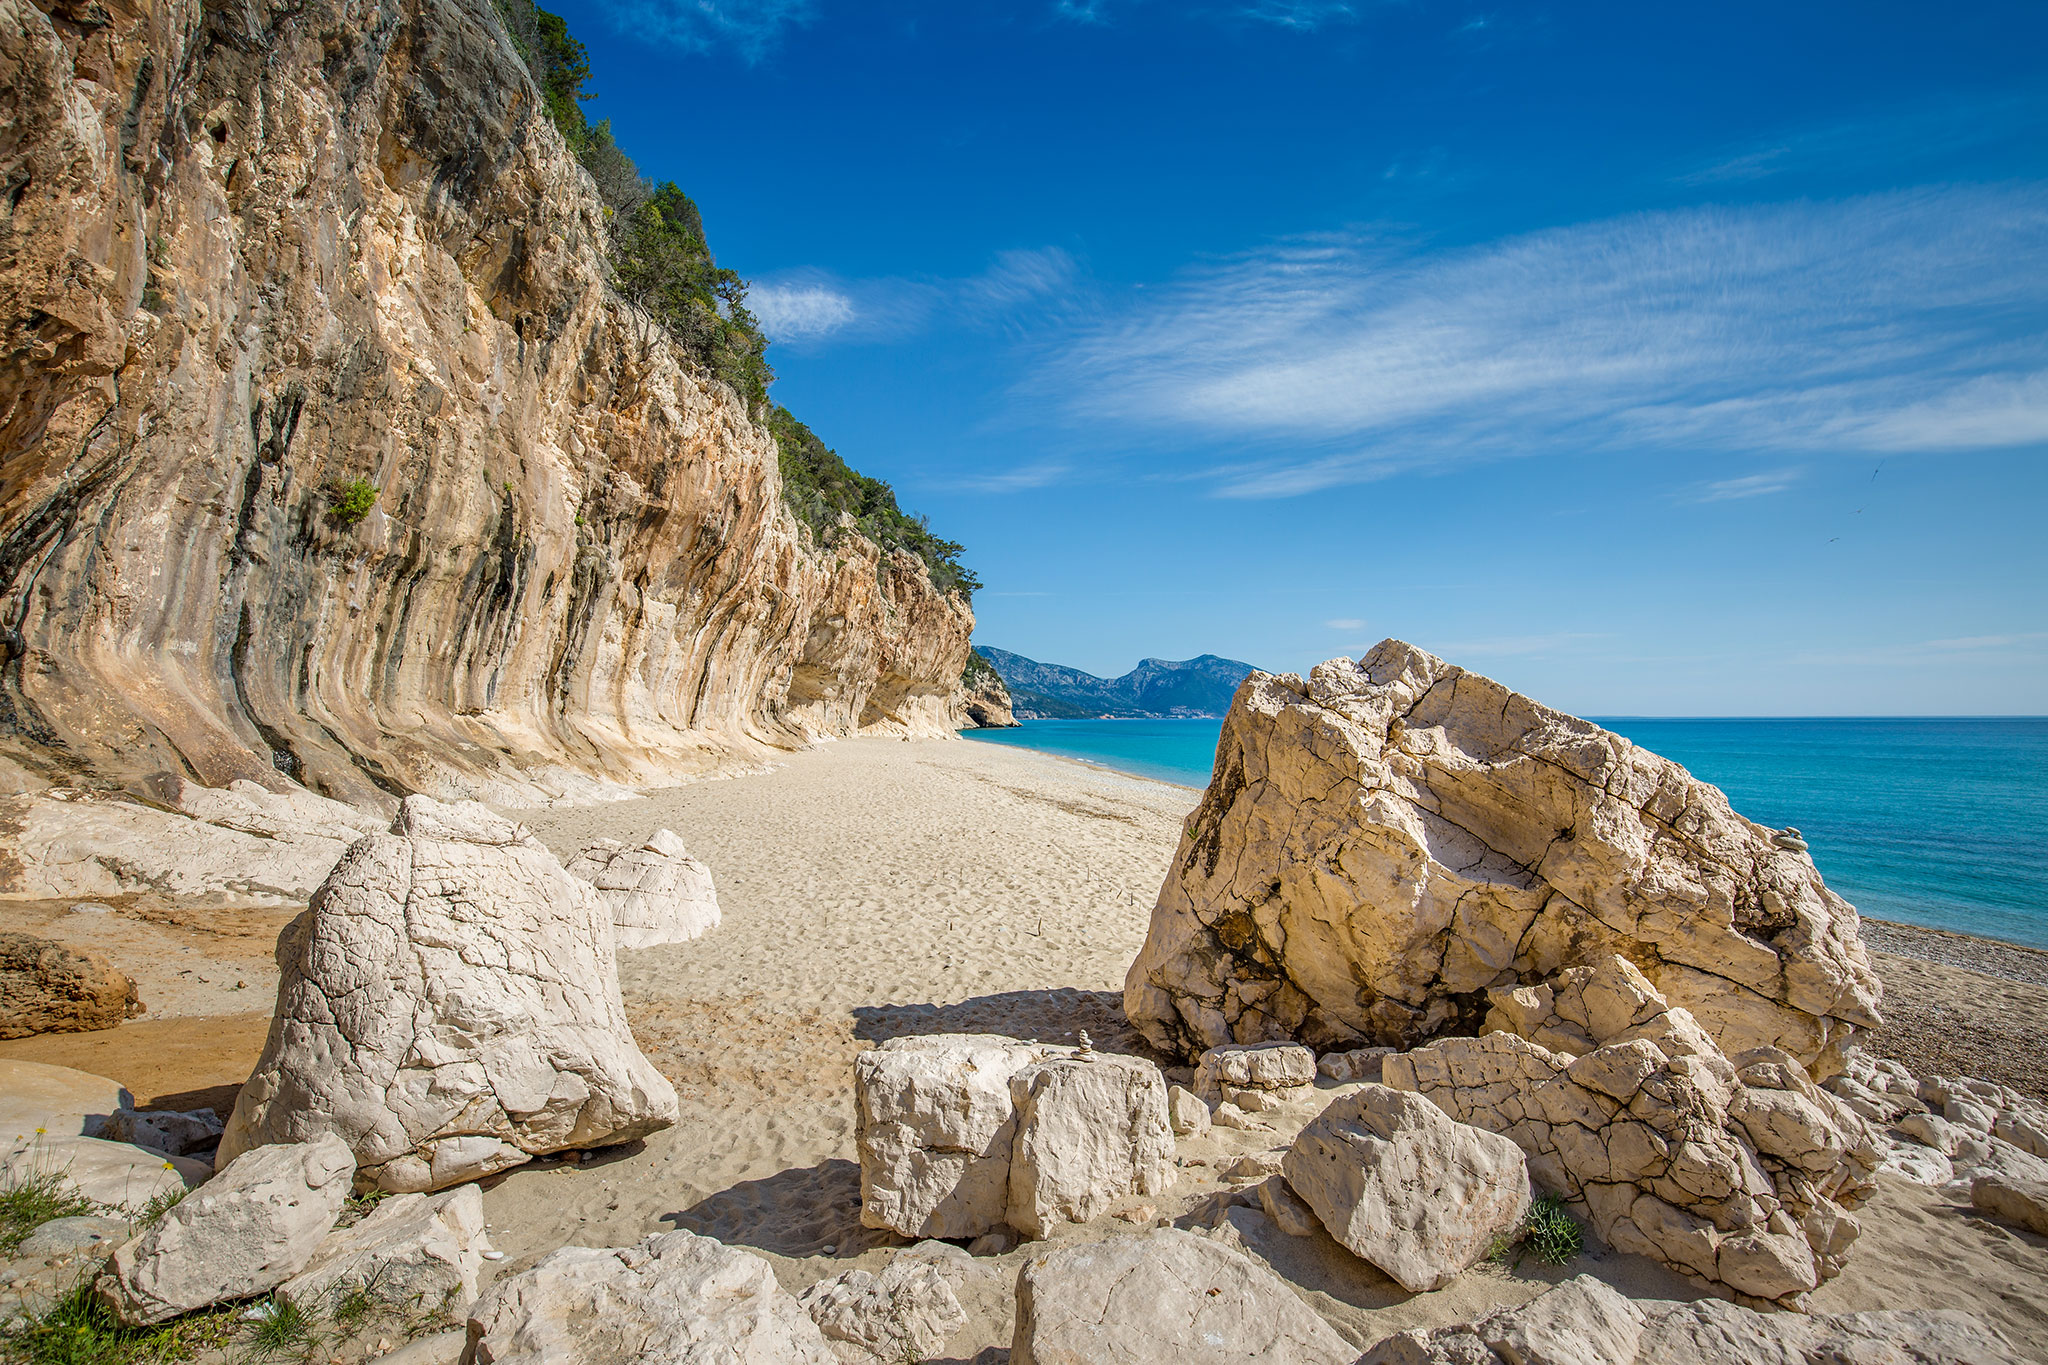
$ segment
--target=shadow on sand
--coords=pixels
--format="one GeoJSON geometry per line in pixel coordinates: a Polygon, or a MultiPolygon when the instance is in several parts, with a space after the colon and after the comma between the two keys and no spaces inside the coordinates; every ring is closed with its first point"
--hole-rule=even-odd
{"type": "Polygon", "coordinates": [[[1061,988],[1042,991],[1016,991],[976,997],[950,1005],[919,1003],[858,1006],[853,1011],[855,1037],[876,1042],[903,1036],[955,1033],[994,1033],[1047,1043],[1076,1044],[1080,1030],[1087,1030],[1095,1046],[1103,1050],[1150,1056],[1149,1050],[1125,1018],[1121,992],[1061,988]]]}
{"type": "Polygon", "coordinates": [[[892,1232],[864,1228],[859,1224],[861,1203],[858,1164],[833,1158],[812,1167],[787,1169],[762,1179],[743,1181],[711,1195],[687,1210],[662,1216],[662,1222],[731,1244],[792,1257],[824,1256],[851,1257],[873,1247],[907,1245],[910,1241],[892,1232]]]}

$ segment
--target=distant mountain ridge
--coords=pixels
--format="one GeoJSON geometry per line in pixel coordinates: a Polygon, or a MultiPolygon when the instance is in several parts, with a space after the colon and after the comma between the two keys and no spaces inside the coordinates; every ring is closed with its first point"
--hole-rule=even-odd
{"type": "Polygon", "coordinates": [[[1009,689],[1014,714],[1021,719],[1221,717],[1240,683],[1255,666],[1208,653],[1182,662],[1148,658],[1127,674],[1111,680],[1066,666],[1042,663],[1009,651],[979,645],[976,650],[991,664],[1009,689]]]}

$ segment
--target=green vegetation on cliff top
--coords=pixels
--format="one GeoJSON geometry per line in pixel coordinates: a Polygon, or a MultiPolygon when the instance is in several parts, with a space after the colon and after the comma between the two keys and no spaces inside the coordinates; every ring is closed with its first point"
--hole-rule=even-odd
{"type": "Polygon", "coordinates": [[[856,472],[805,425],[767,395],[775,375],[766,358],[767,340],[745,302],[747,283],[736,272],[718,266],[709,247],[697,205],[673,182],[649,183],[613,138],[608,120],[590,124],[580,106],[594,94],[584,88],[591,78],[587,52],[559,16],[536,7],[532,0],[494,0],[499,14],[541,92],[547,112],[595,183],[610,227],[609,262],[614,288],[656,320],[690,359],[734,390],[775,437],[787,505],[824,541],[835,531],[842,513],[852,516],[861,533],[885,548],[903,548],[923,559],[936,588],[970,595],[981,583],[958,559],[964,547],[934,534],[924,518],[903,512],[889,483],[856,472]]]}

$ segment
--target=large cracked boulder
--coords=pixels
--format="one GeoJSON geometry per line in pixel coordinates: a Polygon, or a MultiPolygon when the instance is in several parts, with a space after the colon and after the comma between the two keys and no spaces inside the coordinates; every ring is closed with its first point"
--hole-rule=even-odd
{"type": "Polygon", "coordinates": [[[1019,1273],[1011,1365],[1221,1365],[1258,1360],[1263,1365],[1351,1365],[1357,1354],[1285,1281],[1241,1251],[1179,1229],[1161,1229],[1145,1234],[1061,1247],[1030,1258],[1019,1273]]]}
{"type": "Polygon", "coordinates": [[[1810,1316],[1759,1313],[1715,1299],[1691,1303],[1629,1299],[1591,1276],[1579,1276],[1520,1306],[1499,1310],[1480,1320],[1430,1330],[1404,1331],[1379,1342],[1358,1365],[1666,1365],[1913,1365],[2018,1365],[2019,1357],[2002,1335],[1970,1314],[1953,1310],[1882,1311],[1810,1316]]]}
{"type": "Polygon", "coordinates": [[[1646,1255],[1742,1300],[1802,1307],[1805,1294],[1838,1272],[1859,1228],[1849,1210],[1869,1198],[1882,1157],[1875,1133],[1841,1101],[1814,1085],[1791,1055],[1765,1047],[1728,1058],[1685,1009],[1669,1005],[1627,960],[1618,957],[1562,973],[1540,998],[1524,990],[1496,1003],[1495,1016],[1557,1043],[1579,1028],[1581,1054],[1554,1050],[1515,1031],[1446,1039],[1384,1060],[1385,1084],[1425,1096],[1453,1118],[1501,1133],[1523,1149],[1536,1184],[1565,1196],[1590,1219],[1596,1233],[1618,1250],[1646,1255]]]}
{"type": "Polygon", "coordinates": [[[572,876],[525,830],[474,802],[449,806],[415,795],[405,801],[390,831],[354,843],[278,946],[281,979],[275,1015],[262,1058],[242,1091],[218,1150],[223,1161],[252,1146],[337,1133],[355,1153],[359,1183],[395,1192],[426,1191],[469,1180],[550,1152],[620,1143],[668,1127],[679,1112],[673,1087],[639,1051],[626,1022],[618,986],[611,915],[588,884],[572,876]]]}
{"type": "Polygon", "coordinates": [[[261,1147],[244,1153],[137,1236],[116,1249],[94,1289],[122,1323],[132,1326],[154,1324],[213,1304],[247,1298],[271,1290],[305,1267],[335,1224],[350,1190],[354,1163],[346,1143],[326,1135],[311,1142],[261,1147]]]}
{"type": "Polygon", "coordinates": [[[1452,1119],[1426,1098],[1380,1085],[1372,1085],[1332,1103],[1303,1129],[1282,1162],[1287,1182],[1341,1245],[1388,1274],[1412,1293],[1438,1289],[1487,1255],[1496,1240],[1519,1227],[1530,1205],[1529,1173],[1522,1150],[1509,1138],[1452,1119]]]}
{"type": "Polygon", "coordinates": [[[66,946],[22,932],[0,932],[0,1039],[13,1039],[46,1033],[108,1030],[146,1009],[133,982],[100,953],[66,946]]]}
{"type": "Polygon", "coordinates": [[[929,1035],[894,1038],[855,1059],[863,1225],[920,1237],[959,1238],[981,1235],[1006,1224],[1038,1237],[1060,1222],[1087,1222],[1129,1194],[1162,1192],[1172,1181],[1174,1147],[1164,1080],[1156,1067],[1133,1058],[1023,1042],[998,1035],[929,1035]]]}
{"type": "Polygon", "coordinates": [[[690,856],[680,837],[668,829],[659,829],[637,849],[607,838],[588,845],[565,865],[569,873],[591,884],[611,913],[619,949],[641,949],[662,944],[692,941],[717,927],[721,920],[710,871],[703,863],[690,856]]]}
{"type": "Polygon", "coordinates": [[[1801,844],[1736,815],[1721,792],[1621,737],[1392,639],[1359,661],[1334,659],[1301,678],[1253,673],[1240,688],[1221,732],[1213,779],[1184,832],[1126,986],[1126,1013],[1155,1048],[1190,1057],[1216,1045],[1290,1039],[1327,1051],[1372,1044],[1409,1048],[1470,1018],[1467,1004],[1488,989],[1538,983],[1590,956],[1622,951],[1731,1053],[1777,1046],[1822,1078],[1836,1070],[1850,1035],[1877,1022],[1878,983],[1863,952],[1853,908],[1827,888],[1801,844]]]}
{"type": "Polygon", "coordinates": [[[470,1313],[471,1359],[483,1365],[840,1365],[825,1339],[795,1298],[781,1291],[770,1264],[762,1258],[686,1231],[653,1235],[631,1248],[560,1247],[530,1269],[494,1283],[470,1313]]]}

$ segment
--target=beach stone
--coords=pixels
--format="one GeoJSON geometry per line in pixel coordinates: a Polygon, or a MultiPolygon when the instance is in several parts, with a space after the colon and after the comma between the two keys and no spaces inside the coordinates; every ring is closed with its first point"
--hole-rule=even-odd
{"type": "Polygon", "coordinates": [[[1426,1098],[1375,1084],[1333,1102],[1302,1130],[1282,1162],[1287,1183],[1341,1245],[1388,1274],[1412,1293],[1438,1289],[1484,1257],[1496,1239],[1519,1226],[1530,1204],[1529,1174],[1523,1151],[1507,1137],[1454,1121],[1426,1098]]]}
{"type": "Polygon", "coordinates": [[[275,1297],[294,1304],[316,1317],[329,1316],[341,1298],[360,1289],[381,1306],[425,1322],[460,1322],[478,1291],[478,1274],[488,1247],[480,1189],[472,1183],[434,1194],[401,1194],[381,1200],[361,1222],[328,1233],[305,1268],[278,1286],[275,1297]]]}
{"type": "Polygon", "coordinates": [[[1983,1134],[1990,1134],[1998,1117],[1996,1109],[1961,1096],[1951,1096],[1944,1105],[1943,1116],[1952,1126],[1983,1134]]]}
{"type": "Polygon", "coordinates": [[[1177,1228],[1052,1249],[1028,1259],[1019,1275],[1010,1365],[1219,1365],[1259,1360],[1264,1365],[1351,1365],[1357,1354],[1285,1281],[1242,1252],[1177,1228]]]}
{"type": "Polygon", "coordinates": [[[38,1226],[26,1236],[13,1253],[17,1259],[25,1261],[66,1261],[90,1259],[109,1253],[129,1237],[129,1224],[121,1219],[92,1215],[77,1215],[52,1220],[38,1226]]]}
{"type": "Polygon", "coordinates": [[[1320,1076],[1339,1083],[1378,1082],[1381,1078],[1381,1067],[1385,1057],[1396,1049],[1388,1047],[1368,1047],[1324,1054],[1317,1060],[1317,1071],[1320,1076]]]}
{"type": "Polygon", "coordinates": [[[417,1338],[391,1351],[375,1357],[375,1365],[459,1365],[468,1345],[467,1329],[453,1329],[417,1338]]]}
{"type": "Polygon", "coordinates": [[[2036,1117],[2013,1112],[1999,1114],[1990,1134],[2033,1156],[2048,1159],[2048,1124],[2036,1117]]]}
{"type": "Polygon", "coordinates": [[[104,1140],[122,1142],[173,1155],[187,1155],[215,1146],[223,1131],[223,1124],[212,1108],[189,1111],[140,1111],[125,1106],[117,1109],[101,1124],[96,1135],[104,1140]]]}
{"type": "Polygon", "coordinates": [[[137,1214],[157,1199],[200,1185],[213,1174],[212,1167],[205,1162],[168,1155],[121,1142],[55,1132],[36,1133],[32,1130],[21,1134],[0,1136],[0,1185],[18,1182],[40,1174],[59,1172],[70,1189],[102,1205],[137,1214]]]}
{"type": "Polygon", "coordinates": [[[1955,1178],[1954,1166],[1948,1156],[1932,1148],[1908,1140],[1894,1140],[1880,1169],[1918,1184],[1934,1187],[1946,1185],[1955,1178]]]}
{"type": "Polygon", "coordinates": [[[350,1191],[355,1164],[346,1142],[331,1134],[307,1142],[267,1146],[247,1151],[115,1252],[94,1288],[119,1320],[130,1326],[150,1325],[216,1303],[248,1298],[274,1288],[306,1266],[335,1222],[350,1191]]]}
{"type": "Polygon", "coordinates": [[[1210,1114],[1213,1127],[1252,1132],[1272,1131],[1272,1126],[1252,1117],[1234,1103],[1226,1100],[1216,1105],[1210,1114]]]}
{"type": "Polygon", "coordinates": [[[588,845],[564,866],[569,873],[591,883],[612,915],[618,949],[636,949],[693,940],[718,927],[721,917],[709,868],[689,855],[681,838],[668,829],[659,829],[636,849],[607,838],[588,845]]]}
{"type": "Polygon", "coordinates": [[[1839,1271],[1859,1228],[1849,1211],[1869,1198],[1883,1154],[1874,1131],[1841,1101],[1815,1085],[1797,1059],[1776,1048],[1758,1048],[1729,1058],[1684,1008],[1668,1005],[1627,958],[1616,957],[1563,972],[1534,1000],[1520,987],[1512,1009],[1495,1008],[1499,1017],[1555,1041],[1579,1031],[1581,1054],[1553,1050],[1512,1031],[1448,1038],[1385,1060],[1386,1084],[1425,1096],[1455,1119],[1501,1133],[1522,1148],[1537,1185],[1561,1194],[1609,1246],[1655,1260],[1747,1300],[1801,1308],[1805,1294],[1839,1271]]]}
{"type": "Polygon", "coordinates": [[[1270,1176],[1257,1187],[1259,1202],[1262,1209],[1285,1234],[1301,1237],[1311,1236],[1323,1227],[1315,1213],[1293,1190],[1282,1175],[1270,1176]]]}
{"type": "Polygon", "coordinates": [[[1018,1125],[1010,1078],[1054,1054],[1055,1048],[1000,1036],[955,1034],[896,1037],[854,1059],[863,1227],[893,1230],[912,1237],[975,1238],[1004,1224],[1009,1208],[1011,1155],[1018,1125]]]}
{"type": "Polygon", "coordinates": [[[629,1248],[563,1247],[549,1254],[529,1270],[496,1281],[470,1311],[469,1334],[475,1365],[624,1365],[625,1361],[678,1365],[840,1365],[824,1337],[794,1297],[782,1292],[767,1260],[687,1231],[653,1235],[629,1248]]]}
{"type": "Polygon", "coordinates": [[[1970,1183],[1971,1204],[1977,1210],[1995,1219],[2022,1227],[2048,1237],[2048,1182],[2014,1178],[1996,1172],[1975,1176],[1970,1183]]]}
{"type": "Polygon", "coordinates": [[[1380,1341],[1357,1365],[1765,1365],[2018,1365],[2019,1357],[2001,1334],[1970,1314],[1954,1310],[1883,1311],[1811,1316],[1763,1313],[1713,1298],[1691,1303],[1629,1299],[1589,1275],[1574,1278],[1517,1307],[1499,1310],[1479,1320],[1428,1330],[1405,1331],[1380,1341]]]}
{"type": "Polygon", "coordinates": [[[0,1139],[32,1134],[39,1128],[47,1135],[95,1136],[108,1117],[133,1104],[134,1096],[116,1081],[73,1068],[0,1057],[0,1139]]]}
{"type": "Polygon", "coordinates": [[[1212,1120],[1208,1105],[1190,1090],[1174,1084],[1168,1091],[1168,1109],[1169,1121],[1176,1136],[1200,1137],[1210,1129],[1212,1120]]]}
{"type": "Polygon", "coordinates": [[[1199,1057],[1192,1088],[1204,1099],[1227,1098],[1226,1088],[1255,1091],[1278,1090],[1313,1084],[1317,1074],[1315,1056],[1309,1049],[1288,1042],[1245,1046],[1234,1045],[1210,1048],[1199,1057]]]}
{"type": "Polygon", "coordinates": [[[1160,1194],[1174,1182],[1174,1138],[1167,1117],[1165,1081],[1155,1065],[1133,1058],[1098,1053],[1046,1059],[1011,1075],[1009,1086],[1017,1126],[1010,1164],[1007,1223],[1027,1236],[1044,1237],[1060,1222],[1088,1222],[1131,1194],[1160,1194]]]}
{"type": "Polygon", "coordinates": [[[302,915],[279,938],[281,979],[270,1037],[220,1141],[220,1161],[262,1144],[339,1134],[355,1152],[361,1184],[394,1192],[427,1191],[470,1180],[550,1152],[623,1143],[671,1125],[679,1111],[673,1086],[643,1057],[627,1025],[618,987],[611,916],[588,884],[570,875],[526,830],[475,802],[447,804],[411,795],[387,832],[352,844],[302,915]]]}
{"type": "Polygon", "coordinates": [[[1879,986],[1860,941],[1855,910],[1825,885],[1808,855],[1775,846],[1771,831],[1734,813],[1723,793],[1622,737],[1547,707],[1399,641],[1384,641],[1362,660],[1334,659],[1302,678],[1254,672],[1240,688],[1222,728],[1214,777],[1184,831],[1125,990],[1126,1014],[1154,1048],[1179,1057],[1230,1044],[1300,1041],[1325,1052],[1372,1044],[1408,1048],[1448,1030],[1479,991],[1547,984],[1564,969],[1608,953],[1627,953],[1666,1001],[1686,1009],[1728,1054],[1771,1045],[1819,1076],[1835,1074],[1856,1031],[1876,1025],[1879,986]]]}
{"type": "Polygon", "coordinates": [[[939,1352],[948,1337],[969,1322],[943,1269],[933,1260],[900,1255],[878,1274],[859,1269],[815,1284],[801,1294],[799,1302],[841,1358],[853,1365],[880,1362],[890,1365],[923,1360],[939,1352]]]}
{"type": "Polygon", "coordinates": [[[0,1040],[50,1033],[105,1030],[143,1013],[144,1007],[134,983],[99,953],[70,947],[24,933],[0,931],[0,1040]]]}
{"type": "Polygon", "coordinates": [[[1904,1115],[1894,1125],[1895,1130],[1916,1142],[1949,1157],[1955,1154],[1962,1136],[1944,1117],[1923,1112],[1904,1115]]]}

